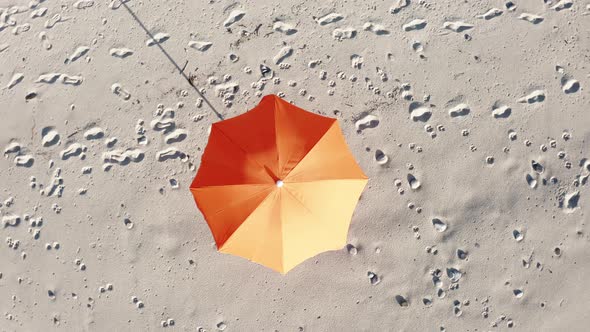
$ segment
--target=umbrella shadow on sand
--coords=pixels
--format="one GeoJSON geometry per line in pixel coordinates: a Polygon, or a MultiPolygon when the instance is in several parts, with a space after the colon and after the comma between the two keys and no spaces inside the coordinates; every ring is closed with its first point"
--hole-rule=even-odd
{"type": "MultiPolygon", "coordinates": [[[[160,43],[154,43],[162,52],[166,57],[175,67],[178,71],[181,76],[187,81],[199,96],[199,97],[203,99],[208,106],[212,109],[215,114],[220,120],[224,120],[223,115],[217,111],[213,105],[209,101],[197,88],[194,84],[191,78],[185,74],[184,69],[179,66],[177,62],[173,59],[160,43]]],[[[145,32],[152,40],[157,40],[154,36],[146,27],[138,17],[131,9],[128,5],[126,1],[120,1],[121,5],[128,11],[133,18],[140,26],[145,32]]]]}

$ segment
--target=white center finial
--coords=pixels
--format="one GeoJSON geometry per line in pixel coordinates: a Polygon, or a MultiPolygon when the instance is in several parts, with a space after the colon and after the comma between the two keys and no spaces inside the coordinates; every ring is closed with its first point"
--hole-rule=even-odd
{"type": "Polygon", "coordinates": [[[283,186],[283,184],[284,184],[282,180],[277,180],[276,182],[276,186],[279,188],[283,186]]]}

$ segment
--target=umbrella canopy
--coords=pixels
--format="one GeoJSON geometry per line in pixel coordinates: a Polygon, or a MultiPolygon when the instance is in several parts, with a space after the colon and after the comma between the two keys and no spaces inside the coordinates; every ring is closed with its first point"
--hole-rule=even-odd
{"type": "Polygon", "coordinates": [[[289,103],[274,95],[268,95],[252,110],[236,117],[213,124],[207,145],[203,153],[200,167],[190,189],[212,233],[219,251],[240,256],[280,272],[285,273],[303,261],[324,251],[342,248],[346,243],[349,224],[358,199],[368,181],[349,150],[336,120],[308,112],[289,103]]]}

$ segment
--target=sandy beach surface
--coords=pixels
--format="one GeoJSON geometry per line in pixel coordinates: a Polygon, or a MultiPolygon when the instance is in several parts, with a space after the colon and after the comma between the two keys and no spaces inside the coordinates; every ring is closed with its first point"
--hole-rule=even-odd
{"type": "Polygon", "coordinates": [[[585,0],[536,0],[240,1],[0,0],[0,234],[0,331],[578,331],[590,330],[590,189],[590,2],[585,0]],[[217,252],[213,238],[189,191],[207,141],[210,124],[247,112],[266,94],[275,94],[311,112],[337,118],[355,159],[370,179],[352,218],[346,247],[311,258],[284,275],[238,257],[217,252]]]}

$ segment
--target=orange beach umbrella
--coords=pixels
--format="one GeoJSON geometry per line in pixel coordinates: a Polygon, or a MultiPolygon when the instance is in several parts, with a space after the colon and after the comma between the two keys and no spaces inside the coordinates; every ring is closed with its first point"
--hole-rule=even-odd
{"type": "Polygon", "coordinates": [[[203,153],[200,167],[190,189],[212,233],[219,251],[240,256],[280,272],[285,273],[303,261],[324,251],[342,248],[346,243],[349,224],[358,199],[367,182],[367,178],[355,161],[347,146],[337,120],[308,112],[289,103],[274,95],[268,95],[253,109],[239,116],[212,124],[207,146],[203,153]]]}

